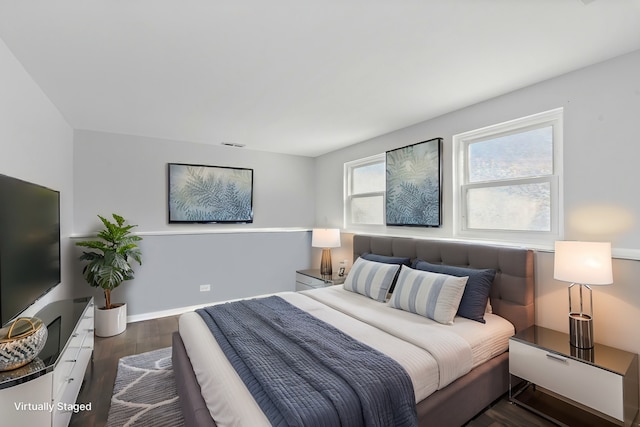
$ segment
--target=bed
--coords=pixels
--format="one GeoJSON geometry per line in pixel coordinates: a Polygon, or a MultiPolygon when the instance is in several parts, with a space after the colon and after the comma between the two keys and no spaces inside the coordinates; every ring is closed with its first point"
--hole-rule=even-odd
{"type": "MultiPolygon", "coordinates": [[[[486,324],[456,316],[453,325],[443,325],[412,313],[387,307],[380,302],[339,286],[298,293],[282,293],[278,297],[301,309],[312,313],[322,321],[346,330],[346,334],[357,335],[353,330],[366,330],[361,341],[394,358],[394,353],[418,354],[431,352],[412,340],[420,340],[421,331],[445,330],[444,334],[457,334],[470,342],[464,373],[438,374],[435,384],[428,379],[424,365],[434,364],[428,355],[415,367],[412,361],[399,362],[410,375],[415,394],[418,425],[461,426],[508,391],[508,355],[506,348],[509,335],[533,325],[533,289],[534,285],[533,252],[526,249],[472,243],[391,237],[356,235],[353,242],[354,260],[373,257],[377,261],[394,258],[411,260],[411,267],[417,267],[416,261],[420,260],[430,266],[456,267],[482,270],[491,269],[496,271],[489,292],[489,303],[485,311],[486,324]],[[479,331],[494,326],[500,331],[496,342],[479,337],[479,331]],[[380,338],[389,332],[388,328],[395,328],[401,338],[380,338]],[[394,320],[385,320],[388,311],[394,320]],[[418,337],[412,336],[406,331],[417,332],[418,337]]],[[[224,354],[217,353],[215,338],[207,335],[193,319],[196,314],[188,313],[180,318],[180,331],[173,335],[173,362],[181,405],[186,424],[190,426],[216,426],[211,414],[230,406],[237,406],[236,410],[247,414],[246,425],[264,423],[259,408],[256,415],[256,404],[243,386],[231,385],[236,380],[230,371],[209,372],[210,367],[225,365],[224,354]],[[197,350],[193,350],[196,340],[201,346],[210,345],[197,350]],[[228,397],[236,392],[247,398],[228,397]]],[[[435,350],[436,364],[441,362],[435,350]]],[[[391,295],[401,295],[397,288],[391,295]]],[[[223,416],[223,420],[234,419],[223,416]]]]}

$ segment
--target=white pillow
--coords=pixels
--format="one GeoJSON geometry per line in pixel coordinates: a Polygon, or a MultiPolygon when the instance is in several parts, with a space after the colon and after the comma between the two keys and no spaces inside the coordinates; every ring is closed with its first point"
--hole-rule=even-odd
{"type": "Polygon", "coordinates": [[[394,291],[389,302],[390,307],[396,308],[418,314],[444,324],[452,324],[463,294],[468,277],[458,277],[412,269],[403,265],[399,274],[394,291]]]}
{"type": "Polygon", "coordinates": [[[400,266],[396,264],[389,264],[369,261],[359,257],[354,263],[345,281],[343,286],[346,290],[362,294],[381,302],[385,301],[388,291],[397,273],[400,266]]]}

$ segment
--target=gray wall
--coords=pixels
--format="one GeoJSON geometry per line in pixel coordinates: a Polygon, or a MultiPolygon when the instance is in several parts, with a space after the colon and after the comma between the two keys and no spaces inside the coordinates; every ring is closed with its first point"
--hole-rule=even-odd
{"type": "MultiPolygon", "coordinates": [[[[640,353],[640,294],[636,281],[640,273],[640,231],[637,225],[640,203],[635,191],[640,172],[637,167],[640,106],[640,52],[636,52],[478,104],[314,159],[233,149],[223,147],[84,131],[74,132],[0,40],[0,118],[0,172],[62,191],[63,283],[38,304],[92,291],[79,278],[80,267],[75,259],[78,251],[68,238],[91,235],[99,226],[95,214],[117,212],[139,225],[145,257],[134,283],[127,283],[115,295],[128,301],[135,316],[225,299],[293,288],[293,270],[317,265],[318,251],[310,249],[308,231],[313,225],[342,227],[343,163],[436,136],[444,136],[444,226],[438,229],[393,229],[387,233],[442,237],[451,237],[451,135],[561,106],[565,108],[565,209],[568,214],[585,204],[603,203],[616,205],[632,213],[636,221],[632,228],[612,239],[619,259],[614,260],[614,285],[594,289],[596,340],[640,353]],[[166,162],[196,163],[254,168],[255,174],[255,224],[238,226],[169,226],[166,221],[166,162]],[[210,293],[199,293],[199,284],[211,283],[210,293]]],[[[541,251],[536,254],[536,319],[539,324],[560,330],[567,330],[566,284],[552,280],[553,254],[541,251]]],[[[345,238],[343,247],[334,251],[334,264],[350,256],[349,238],[345,238]]],[[[589,237],[578,232],[567,223],[567,240],[589,237]]]]}
{"type": "MultiPolygon", "coordinates": [[[[452,135],[564,106],[564,202],[565,217],[570,218],[573,212],[587,205],[604,204],[617,207],[631,213],[637,219],[632,228],[611,237],[617,252],[640,259],[640,228],[637,223],[640,213],[640,199],[634,195],[635,183],[640,182],[640,171],[636,164],[640,154],[639,134],[640,102],[640,50],[636,52],[513,92],[434,119],[423,122],[317,158],[316,171],[316,183],[323,182],[322,186],[316,186],[317,199],[324,202],[316,205],[316,219],[338,227],[343,225],[343,166],[345,162],[373,155],[435,137],[443,137],[443,226],[439,228],[390,228],[382,232],[437,237],[453,237],[452,184],[452,135]]],[[[567,239],[594,238],[577,230],[567,220],[565,227],[567,239]]]]}
{"type": "MultiPolygon", "coordinates": [[[[251,232],[185,234],[142,235],[140,246],[144,256],[142,266],[135,265],[136,278],[115,290],[112,297],[114,302],[127,302],[129,320],[138,320],[185,311],[186,308],[225,300],[293,290],[295,286],[295,270],[309,267],[311,244],[309,231],[257,231],[251,232]],[[210,292],[200,292],[200,285],[210,284],[210,292]]],[[[85,283],[78,267],[75,280],[80,285],[78,295],[94,294],[98,302],[103,302],[102,294],[85,283]]]]}
{"type": "MultiPolygon", "coordinates": [[[[614,285],[594,287],[594,330],[596,341],[640,353],[640,331],[636,325],[640,323],[640,287],[637,282],[640,275],[640,199],[637,195],[637,186],[640,181],[640,77],[640,50],[632,53],[507,94],[469,107],[317,158],[316,169],[316,198],[324,202],[316,204],[316,218],[333,226],[342,226],[343,166],[346,162],[435,137],[443,137],[443,226],[439,228],[407,228],[391,227],[373,231],[385,234],[445,238],[452,238],[452,135],[559,107],[564,107],[564,203],[566,240],[595,240],[610,239],[614,247],[614,285]],[[632,225],[621,232],[604,235],[582,231],[573,224],[573,213],[588,205],[614,206],[630,214],[634,221],[632,225]]],[[[553,254],[550,246],[536,252],[536,322],[540,325],[562,331],[568,331],[568,310],[567,283],[553,280],[553,254]]],[[[616,218],[594,218],[593,223],[602,221],[605,226],[616,225],[616,218]]],[[[343,257],[349,254],[350,248],[341,248],[343,257]]]]}
{"type": "Polygon", "coordinates": [[[313,225],[315,206],[314,194],[310,190],[314,184],[314,158],[268,153],[244,149],[89,131],[75,131],[74,145],[75,195],[75,234],[82,235],[94,231],[98,224],[97,213],[106,215],[116,212],[138,225],[137,232],[194,232],[282,227],[309,227],[313,225]],[[167,166],[169,162],[248,168],[254,169],[254,191],[253,196],[254,222],[250,224],[183,225],[167,224],[167,166]]]}
{"type": "Polygon", "coordinates": [[[32,315],[41,307],[49,302],[71,296],[71,281],[73,265],[73,250],[70,246],[69,237],[73,229],[73,132],[60,113],[25,71],[6,46],[0,39],[0,106],[0,174],[11,176],[51,188],[61,192],[61,228],[62,282],[33,306],[25,315],[32,315]]]}
{"type": "MultiPolygon", "coordinates": [[[[138,227],[134,230],[142,236],[143,265],[136,268],[136,278],[115,291],[113,299],[128,302],[128,314],[134,319],[154,316],[170,310],[211,302],[295,289],[295,269],[309,268],[311,259],[309,229],[314,225],[315,199],[312,190],[315,177],[313,158],[260,152],[243,149],[88,131],[76,131],[74,143],[75,223],[75,240],[93,236],[100,225],[96,215],[120,214],[138,227]],[[254,169],[254,222],[250,224],[167,224],[167,162],[187,163],[250,168],[254,169]],[[199,292],[201,284],[211,284],[211,292],[199,292]]],[[[76,263],[75,294],[84,295],[93,291],[82,279],[80,263],[76,263]]],[[[100,302],[104,299],[96,292],[100,302]]]]}

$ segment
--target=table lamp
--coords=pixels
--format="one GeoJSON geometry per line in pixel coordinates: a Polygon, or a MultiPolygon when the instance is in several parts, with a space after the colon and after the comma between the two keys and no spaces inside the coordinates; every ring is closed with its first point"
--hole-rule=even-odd
{"type": "Polygon", "coordinates": [[[330,248],[340,247],[340,229],[313,229],[312,234],[312,247],[322,248],[321,265],[320,271],[322,276],[332,276],[332,266],[330,248]]]}
{"type": "Polygon", "coordinates": [[[589,349],[594,346],[593,331],[593,312],[592,291],[590,285],[608,285],[613,283],[611,253],[611,243],[605,242],[555,241],[554,274],[555,279],[571,283],[568,289],[569,297],[569,325],[570,345],[580,349],[589,349]],[[572,295],[578,291],[578,307],[573,306],[572,295]],[[585,302],[585,295],[589,297],[585,302]]]}

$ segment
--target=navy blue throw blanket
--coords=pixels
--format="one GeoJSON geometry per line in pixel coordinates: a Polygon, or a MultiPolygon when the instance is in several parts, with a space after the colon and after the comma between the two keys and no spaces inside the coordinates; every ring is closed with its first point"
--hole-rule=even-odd
{"type": "Polygon", "coordinates": [[[276,296],[228,303],[197,310],[208,326],[229,360],[273,426],[381,426],[417,426],[417,418],[414,393],[410,377],[397,362],[276,296]]]}

